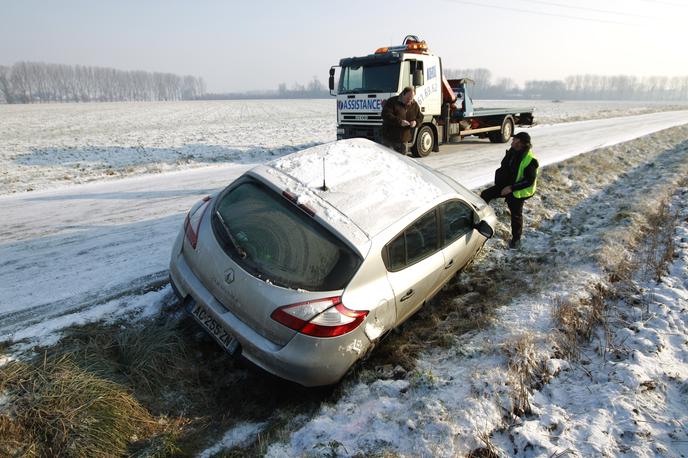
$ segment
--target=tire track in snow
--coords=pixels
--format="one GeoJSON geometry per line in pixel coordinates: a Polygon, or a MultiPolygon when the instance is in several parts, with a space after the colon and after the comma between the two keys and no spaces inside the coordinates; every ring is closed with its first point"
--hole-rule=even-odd
{"type": "Polygon", "coordinates": [[[13,340],[14,334],[28,327],[71,314],[75,314],[127,296],[138,296],[161,288],[169,283],[168,271],[164,270],[138,278],[130,282],[116,285],[106,290],[71,296],[67,298],[26,308],[0,316],[0,341],[13,340]]]}

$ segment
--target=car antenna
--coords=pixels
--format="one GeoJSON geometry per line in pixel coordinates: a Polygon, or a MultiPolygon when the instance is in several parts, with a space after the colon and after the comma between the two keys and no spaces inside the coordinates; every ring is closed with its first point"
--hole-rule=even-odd
{"type": "Polygon", "coordinates": [[[321,187],[319,189],[323,191],[328,191],[328,187],[326,186],[325,171],[325,159],[324,155],[322,159],[323,163],[323,183],[321,187]]]}

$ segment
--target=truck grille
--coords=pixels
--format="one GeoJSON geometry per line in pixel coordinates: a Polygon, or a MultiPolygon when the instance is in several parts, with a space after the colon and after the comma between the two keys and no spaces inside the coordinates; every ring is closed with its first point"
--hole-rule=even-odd
{"type": "Polygon", "coordinates": [[[358,113],[354,114],[341,114],[341,124],[381,124],[382,118],[380,113],[358,113]]]}

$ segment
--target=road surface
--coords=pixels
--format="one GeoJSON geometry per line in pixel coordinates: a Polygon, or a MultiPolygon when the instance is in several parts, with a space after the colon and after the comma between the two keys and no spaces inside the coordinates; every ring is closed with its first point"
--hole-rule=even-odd
{"type": "MultiPolygon", "coordinates": [[[[45,191],[22,193],[0,197],[0,341],[15,339],[19,330],[72,313],[80,313],[101,304],[127,296],[140,294],[165,283],[170,249],[188,208],[199,198],[223,187],[252,165],[226,164],[197,169],[72,186],[45,191]]],[[[688,123],[688,111],[671,111],[634,116],[539,126],[528,129],[533,140],[535,154],[543,166],[598,148],[623,142],[661,130],[688,123]]],[[[439,152],[421,160],[473,189],[490,182],[507,146],[476,139],[443,146],[439,152]]]]}

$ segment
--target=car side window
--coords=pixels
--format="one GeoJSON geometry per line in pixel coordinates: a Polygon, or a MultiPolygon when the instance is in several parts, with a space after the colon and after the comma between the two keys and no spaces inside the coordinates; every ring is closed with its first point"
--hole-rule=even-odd
{"type": "Polygon", "coordinates": [[[437,219],[437,211],[434,209],[417,220],[391,242],[387,246],[387,265],[389,270],[394,271],[400,270],[426,257],[439,249],[439,243],[437,219]]]}
{"type": "Polygon", "coordinates": [[[406,248],[405,237],[404,233],[403,233],[390,243],[388,247],[389,259],[389,269],[393,271],[401,270],[406,264],[406,248]]]}
{"type": "Polygon", "coordinates": [[[472,231],[474,227],[474,214],[472,208],[465,203],[458,200],[453,200],[442,204],[441,220],[444,236],[444,246],[448,245],[462,236],[472,231]]]}
{"type": "Polygon", "coordinates": [[[422,217],[418,220],[405,231],[406,241],[407,263],[410,264],[425,257],[438,249],[438,236],[436,212],[433,210],[422,217]]]}

